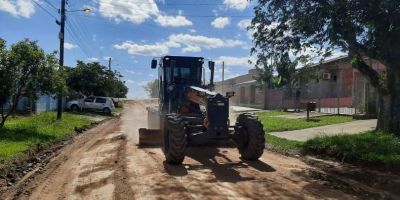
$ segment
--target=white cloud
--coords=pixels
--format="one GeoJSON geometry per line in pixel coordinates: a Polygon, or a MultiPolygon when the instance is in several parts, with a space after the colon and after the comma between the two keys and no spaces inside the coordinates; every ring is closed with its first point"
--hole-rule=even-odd
{"type": "Polygon", "coordinates": [[[224,0],[224,2],[223,2],[227,7],[238,10],[242,11],[249,5],[250,1],[248,0],[224,0]]]}
{"type": "Polygon", "coordinates": [[[169,38],[170,43],[171,42],[178,43],[192,48],[197,47],[201,49],[211,49],[229,47],[234,47],[244,45],[244,42],[239,40],[225,40],[218,38],[209,37],[200,35],[180,34],[172,34],[169,38]]]}
{"type": "Polygon", "coordinates": [[[136,83],[138,86],[142,86],[146,85],[149,81],[141,81],[136,83]]]}
{"type": "Polygon", "coordinates": [[[115,44],[114,48],[122,50],[127,50],[129,54],[136,55],[161,56],[168,53],[170,48],[178,48],[182,47],[182,52],[199,52],[204,49],[228,48],[245,45],[244,41],[236,40],[227,40],[199,35],[183,34],[173,34],[169,36],[168,41],[151,44],[140,44],[130,41],[126,41],[120,44],[115,44]]]}
{"type": "Polygon", "coordinates": [[[250,64],[249,63],[248,61],[250,60],[254,61],[254,58],[250,57],[241,57],[223,56],[219,56],[215,61],[215,62],[220,63],[225,62],[225,66],[230,67],[248,67],[250,68],[254,66],[250,64]]]}
{"type": "Polygon", "coordinates": [[[79,47],[76,45],[71,43],[65,42],[64,44],[64,48],[68,50],[69,50],[79,47]]]}
{"type": "Polygon", "coordinates": [[[251,24],[251,20],[249,19],[244,19],[240,21],[239,21],[237,25],[240,29],[246,30],[248,26],[252,25],[251,24]]]}
{"type": "Polygon", "coordinates": [[[119,49],[127,50],[129,54],[136,55],[140,55],[157,56],[167,54],[169,50],[169,48],[166,44],[158,43],[150,45],[146,44],[138,44],[131,41],[127,41],[120,44],[118,44],[114,45],[114,48],[119,49]]]}
{"type": "Polygon", "coordinates": [[[251,25],[251,20],[249,19],[244,19],[240,21],[239,21],[237,25],[237,27],[238,27],[243,30],[246,31],[247,35],[249,39],[252,39],[252,37],[255,31],[253,29],[247,30],[247,27],[251,25]]]}
{"type": "Polygon", "coordinates": [[[182,52],[201,52],[201,48],[197,46],[189,46],[182,48],[182,52]]]}
{"type": "Polygon", "coordinates": [[[160,25],[165,27],[166,26],[178,27],[183,26],[191,26],[192,24],[193,23],[184,16],[180,15],[176,16],[172,16],[164,15],[160,14],[160,16],[159,14],[155,20],[156,23],[160,25]]]}
{"type": "Polygon", "coordinates": [[[99,0],[99,10],[102,16],[112,19],[117,22],[124,21],[128,21],[133,23],[138,24],[142,23],[153,15],[157,15],[159,12],[158,8],[154,0],[99,0]]]}
{"type": "Polygon", "coordinates": [[[146,21],[147,19],[154,18],[154,21],[161,26],[173,26],[171,27],[189,26],[193,23],[181,14],[184,13],[180,10],[177,16],[173,16],[167,15],[163,13],[159,10],[155,0],[99,0],[99,10],[102,16],[113,20],[116,22],[127,21],[136,24],[140,24],[146,21]]]}
{"type": "Polygon", "coordinates": [[[133,84],[137,82],[130,79],[129,78],[126,82],[126,83],[131,84],[133,84]]]}
{"type": "Polygon", "coordinates": [[[189,29],[189,32],[194,33],[196,33],[196,30],[194,29],[189,29]]]}
{"type": "Polygon", "coordinates": [[[215,28],[221,29],[230,24],[230,19],[227,17],[219,17],[217,18],[211,22],[211,25],[215,28]]]}
{"type": "Polygon", "coordinates": [[[91,57],[87,59],[91,62],[98,62],[99,60],[99,59],[95,57],[91,57]]]}
{"type": "Polygon", "coordinates": [[[131,74],[135,74],[137,73],[133,70],[127,70],[125,71],[131,74]]]}
{"type": "Polygon", "coordinates": [[[0,11],[4,11],[7,12],[16,17],[22,17],[29,18],[34,14],[35,10],[35,8],[32,1],[30,0],[0,0],[0,11]]]}
{"type": "Polygon", "coordinates": [[[149,81],[137,81],[129,79],[126,81],[126,83],[131,84],[137,85],[138,86],[142,86],[146,85],[149,81]]]}

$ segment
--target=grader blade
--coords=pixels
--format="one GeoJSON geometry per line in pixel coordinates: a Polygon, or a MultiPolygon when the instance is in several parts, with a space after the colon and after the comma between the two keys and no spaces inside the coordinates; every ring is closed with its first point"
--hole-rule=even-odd
{"type": "Polygon", "coordinates": [[[154,146],[161,146],[163,141],[163,138],[162,133],[160,129],[154,129],[140,128],[139,131],[139,147],[154,146]]]}

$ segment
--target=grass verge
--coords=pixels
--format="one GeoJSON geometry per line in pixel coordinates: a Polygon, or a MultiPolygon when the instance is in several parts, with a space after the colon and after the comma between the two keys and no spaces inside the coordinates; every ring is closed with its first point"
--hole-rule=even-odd
{"type": "Polygon", "coordinates": [[[324,158],[336,159],[343,162],[363,164],[369,166],[383,167],[387,169],[398,171],[400,170],[400,137],[380,132],[372,131],[353,135],[345,135],[327,136],[319,137],[303,142],[294,141],[280,138],[272,135],[266,134],[266,142],[268,148],[274,151],[282,153],[287,153],[300,152],[303,154],[318,156],[324,158]]]}
{"type": "Polygon", "coordinates": [[[45,147],[63,139],[67,137],[74,132],[75,127],[81,127],[90,124],[92,121],[83,117],[69,113],[64,113],[62,120],[56,120],[56,113],[50,112],[28,117],[20,117],[7,121],[5,127],[0,129],[0,162],[4,161],[27,151],[32,147],[38,146],[45,147]]]}
{"type": "Polygon", "coordinates": [[[315,127],[328,125],[349,122],[353,120],[351,116],[328,116],[314,117],[309,120],[303,119],[288,119],[277,117],[275,116],[285,114],[284,112],[272,111],[274,112],[264,112],[258,114],[260,119],[264,126],[264,130],[268,132],[275,132],[295,130],[310,128],[315,127]]]}
{"type": "Polygon", "coordinates": [[[124,107],[123,102],[119,102],[119,103],[118,107],[115,108],[114,113],[114,114],[118,114],[122,113],[124,107]]]}
{"type": "Polygon", "coordinates": [[[265,136],[268,149],[270,149],[274,151],[282,153],[295,152],[299,152],[303,143],[303,142],[289,140],[277,137],[273,135],[266,134],[265,136]]]}
{"type": "Polygon", "coordinates": [[[319,155],[330,157],[346,162],[358,162],[379,165],[383,165],[386,167],[393,169],[400,169],[400,137],[380,132],[371,131],[360,134],[352,135],[341,135],[326,137],[328,136],[315,138],[307,141],[301,146],[303,152],[310,154],[319,155]]]}

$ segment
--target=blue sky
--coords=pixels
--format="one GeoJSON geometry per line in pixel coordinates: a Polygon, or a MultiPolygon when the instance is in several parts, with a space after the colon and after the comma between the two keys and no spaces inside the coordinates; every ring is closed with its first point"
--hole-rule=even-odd
{"type": "MultiPolygon", "coordinates": [[[[216,80],[221,80],[221,62],[226,61],[226,78],[246,73],[251,67],[248,63],[250,49],[253,45],[245,28],[253,15],[252,4],[245,0],[206,0],[202,1],[190,0],[96,0],[69,0],[68,10],[80,10],[89,6],[93,11],[92,13],[76,12],[69,12],[67,18],[65,61],[65,65],[74,67],[76,60],[91,61],[97,61],[107,66],[107,57],[112,57],[112,68],[121,72],[130,90],[127,97],[134,98],[145,98],[146,95],[142,87],[147,82],[156,78],[157,70],[150,70],[150,61],[154,56],[173,55],[201,56],[215,60],[217,69],[216,80]]],[[[4,39],[10,44],[26,38],[37,40],[42,48],[49,52],[57,50],[59,45],[58,38],[59,27],[55,22],[55,17],[59,18],[56,8],[60,7],[60,0],[0,0],[0,20],[2,24],[0,31],[0,37],[4,39]],[[44,8],[48,13],[39,7],[44,8]]]]}

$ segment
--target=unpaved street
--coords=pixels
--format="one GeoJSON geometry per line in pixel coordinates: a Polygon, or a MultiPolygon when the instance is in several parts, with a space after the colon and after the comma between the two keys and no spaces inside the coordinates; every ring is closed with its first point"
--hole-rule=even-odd
{"type": "Polygon", "coordinates": [[[104,123],[75,138],[73,143],[65,147],[47,166],[42,172],[23,185],[22,183],[3,197],[7,199],[40,199],[44,200],[65,199],[84,199],[88,200],[115,199],[354,199],[358,197],[336,189],[330,184],[311,177],[310,172],[311,167],[301,160],[266,151],[260,160],[256,162],[244,162],[239,159],[239,154],[235,148],[189,147],[183,166],[172,166],[164,163],[164,157],[160,148],[145,148],[139,149],[136,145],[138,138],[137,128],[147,126],[146,106],[150,104],[143,101],[128,101],[125,105],[124,112],[120,119],[114,119],[104,123]]]}

